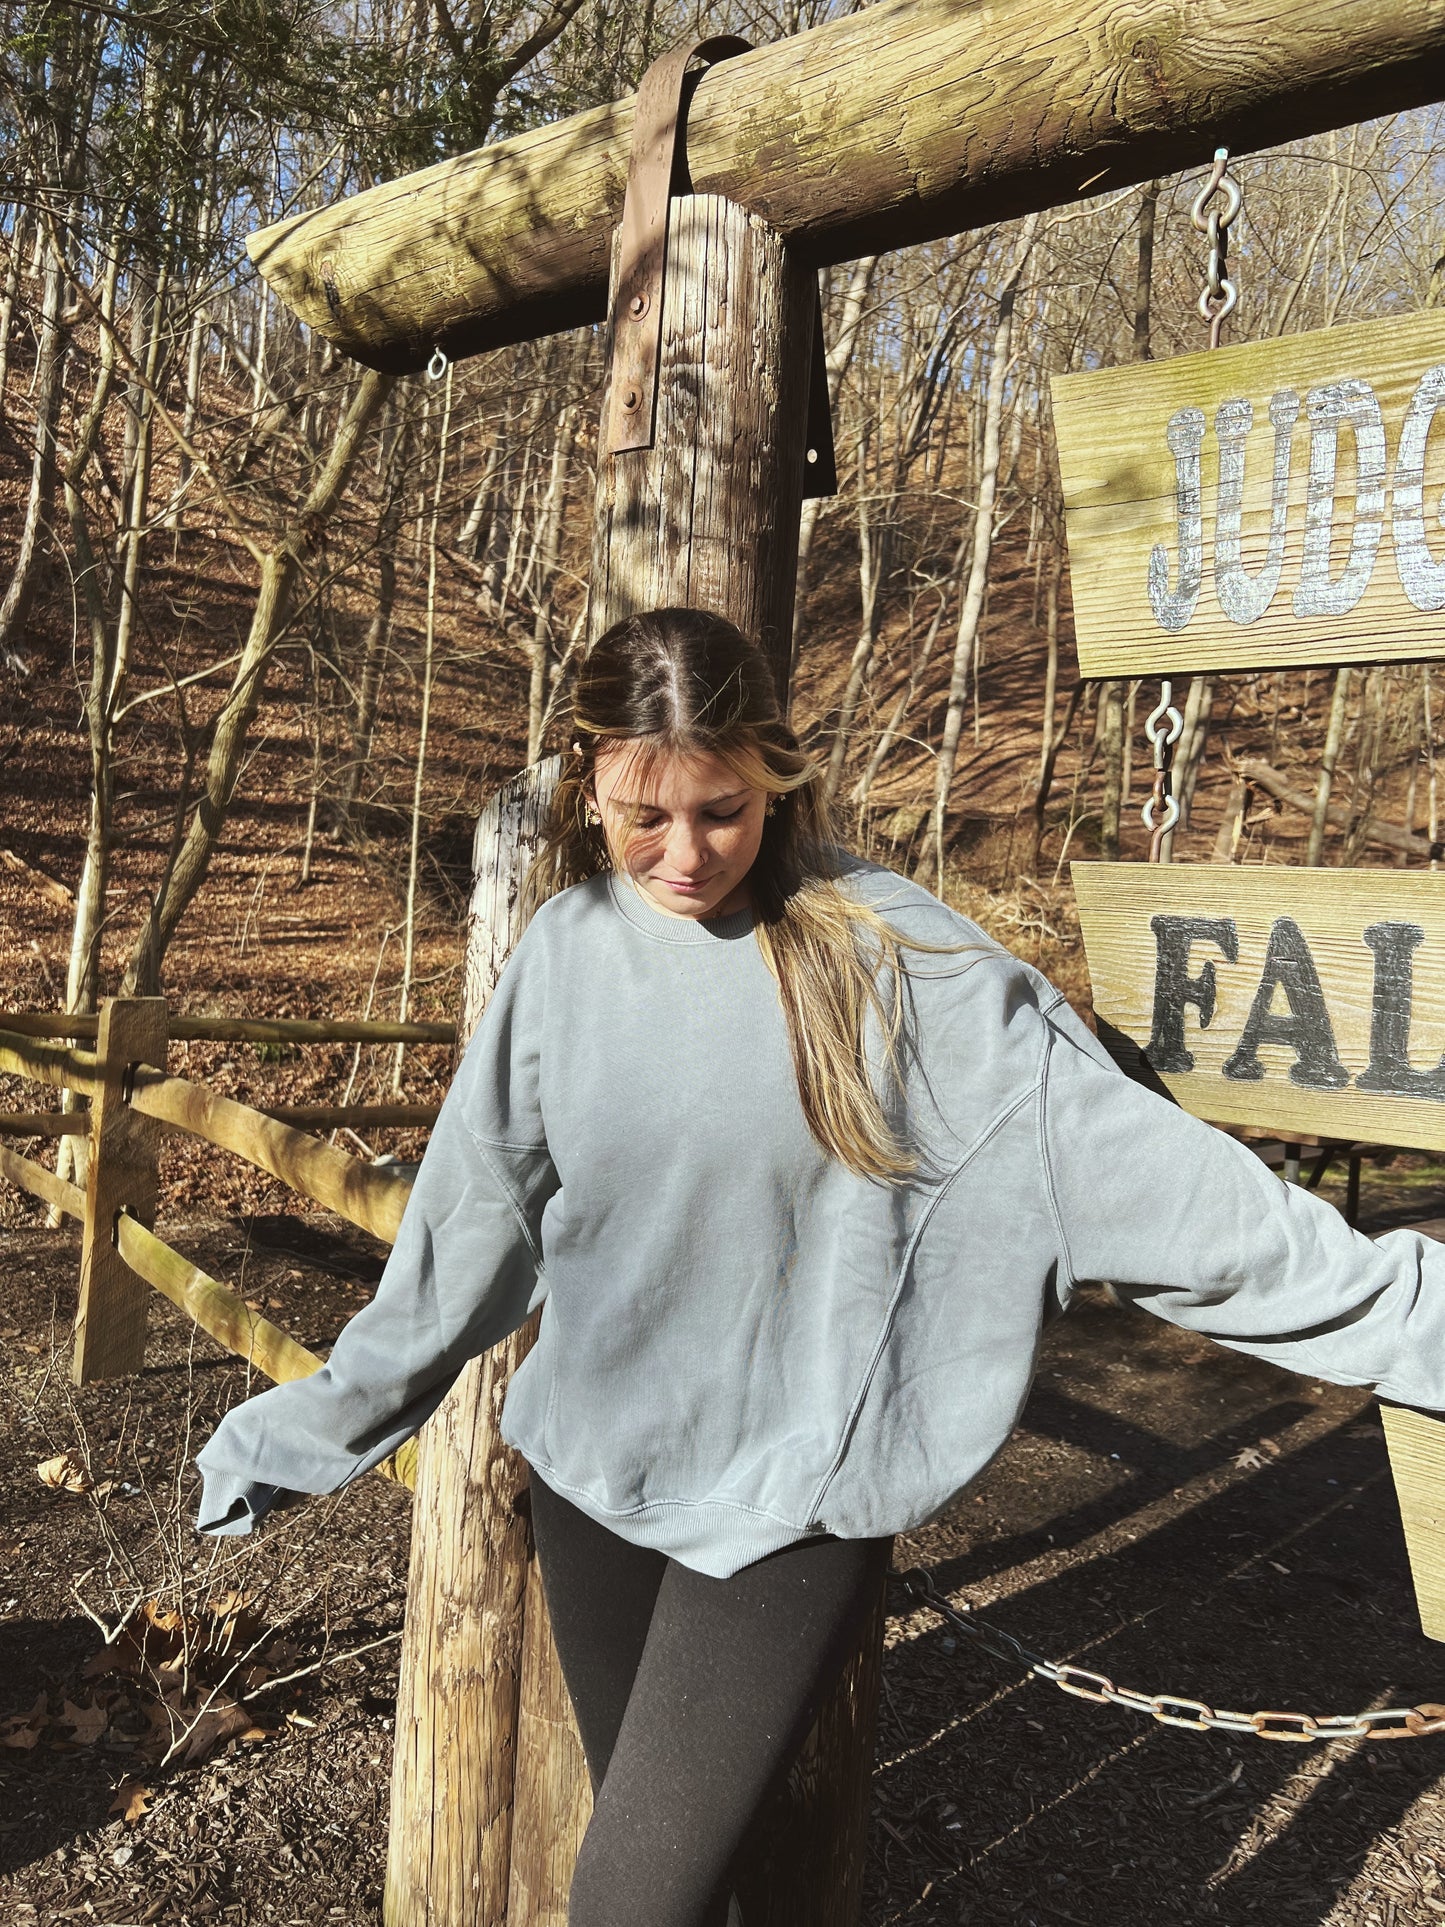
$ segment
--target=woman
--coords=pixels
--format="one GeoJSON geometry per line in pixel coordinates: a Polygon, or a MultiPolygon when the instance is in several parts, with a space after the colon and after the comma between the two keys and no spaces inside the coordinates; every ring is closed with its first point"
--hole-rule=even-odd
{"type": "Polygon", "coordinates": [[[570,1896],[570,1927],[715,1927],[738,1918],[728,1869],[756,1805],[789,1762],[837,1674],[897,1533],[940,1514],[1001,1447],[1027,1396],[1042,1325],[1086,1278],[1100,1278],[1172,1321],[1315,1376],[1376,1386],[1404,1403],[1445,1406],[1445,1253],[1405,1231],[1371,1244],[1310,1193],[1280,1184],[1249,1151],[1125,1078],[1052,986],[918,886],[836,848],[814,765],[786,725],[766,659],[722,619],[665,609],[619,623],[599,641],[577,676],[572,750],[529,881],[535,909],[456,1073],[375,1299],[345,1327],[324,1369],[234,1409],[202,1453],[202,1530],[243,1532],[286,1492],[335,1490],[388,1455],[426,1419],[464,1363],[545,1305],[537,1344],[509,1386],[501,1432],[527,1458],[541,1574],[597,1800],[570,1896]]]}

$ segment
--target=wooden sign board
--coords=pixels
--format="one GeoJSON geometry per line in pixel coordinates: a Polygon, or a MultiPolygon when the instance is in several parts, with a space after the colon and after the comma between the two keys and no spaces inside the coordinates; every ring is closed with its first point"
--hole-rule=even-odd
{"type": "Polygon", "coordinates": [[[1185,1109],[1214,1123],[1260,1126],[1287,1138],[1294,1133],[1434,1150],[1445,1149],[1445,879],[1422,874],[1232,866],[1075,863],[1072,869],[1100,1033],[1124,1064],[1139,1053],[1185,1109]]]}
{"type": "Polygon", "coordinates": [[[1065,506],[1078,651],[1082,675],[1113,677],[1445,657],[1445,311],[1434,311],[1055,379],[1051,390],[1065,506]]]}

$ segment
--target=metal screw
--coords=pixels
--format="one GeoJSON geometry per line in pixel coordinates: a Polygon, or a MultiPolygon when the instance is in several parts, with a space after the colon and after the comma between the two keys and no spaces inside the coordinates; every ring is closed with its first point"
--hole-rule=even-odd
{"type": "Polygon", "coordinates": [[[633,296],[629,303],[628,311],[631,318],[640,321],[649,311],[651,305],[649,296],[644,292],[633,296]]]}
{"type": "Polygon", "coordinates": [[[631,386],[623,393],[621,405],[624,412],[631,413],[638,411],[642,401],[642,392],[637,386],[631,386]]]}

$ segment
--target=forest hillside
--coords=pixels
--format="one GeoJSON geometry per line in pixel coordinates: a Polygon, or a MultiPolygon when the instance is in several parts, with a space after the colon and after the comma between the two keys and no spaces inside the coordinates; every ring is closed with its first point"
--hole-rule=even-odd
{"type": "MultiPolygon", "coordinates": [[[[471,830],[486,795],[559,739],[556,717],[583,632],[601,355],[600,330],[579,330],[403,380],[366,374],[295,323],[246,262],[247,232],[433,159],[624,93],[687,23],[679,10],[571,0],[488,9],[470,24],[438,10],[374,6],[362,24],[309,0],[279,10],[173,2],[139,15],[85,7],[7,11],[0,134],[9,193],[0,223],[0,990],[7,1007],[92,1010],[101,994],[162,989],[179,1007],[236,1014],[454,1015],[471,830]]],[[[1054,375],[1200,349],[1203,244],[1188,215],[1203,169],[823,275],[840,490],[805,507],[795,641],[794,720],[825,765],[842,824],[857,846],[941,891],[1087,1001],[1067,864],[1081,854],[1145,855],[1146,719],[1159,684],[1078,682],[1050,405],[1054,375]]],[[[1174,860],[1434,865],[1441,691],[1427,666],[1197,676],[1181,687],[1174,860]]],[[[1429,109],[1235,160],[1244,198],[1229,261],[1242,295],[1226,339],[1256,339],[1422,309],[1442,296],[1440,111],[1429,109]]],[[[445,1076],[444,1054],[338,1051],[266,1071],[299,1092],[345,1086],[358,1101],[445,1076]]],[[[765,40],[828,17],[831,0],[778,16],[744,3],[709,21],[765,40]]],[[[251,1090],[261,1071],[197,1046],[191,1072],[251,1090]]]]}

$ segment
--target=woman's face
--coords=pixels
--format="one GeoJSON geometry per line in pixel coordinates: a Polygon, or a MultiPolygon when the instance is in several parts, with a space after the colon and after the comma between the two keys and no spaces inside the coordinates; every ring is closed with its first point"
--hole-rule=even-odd
{"type": "Polygon", "coordinates": [[[697,920],[746,908],[751,902],[745,881],[760,848],[768,792],[740,785],[738,775],[717,755],[665,756],[645,777],[635,765],[635,753],[626,745],[612,745],[600,752],[595,765],[595,797],[613,859],[655,907],[670,914],[697,920]],[[628,805],[639,805],[635,827],[628,833],[628,805]]]}

